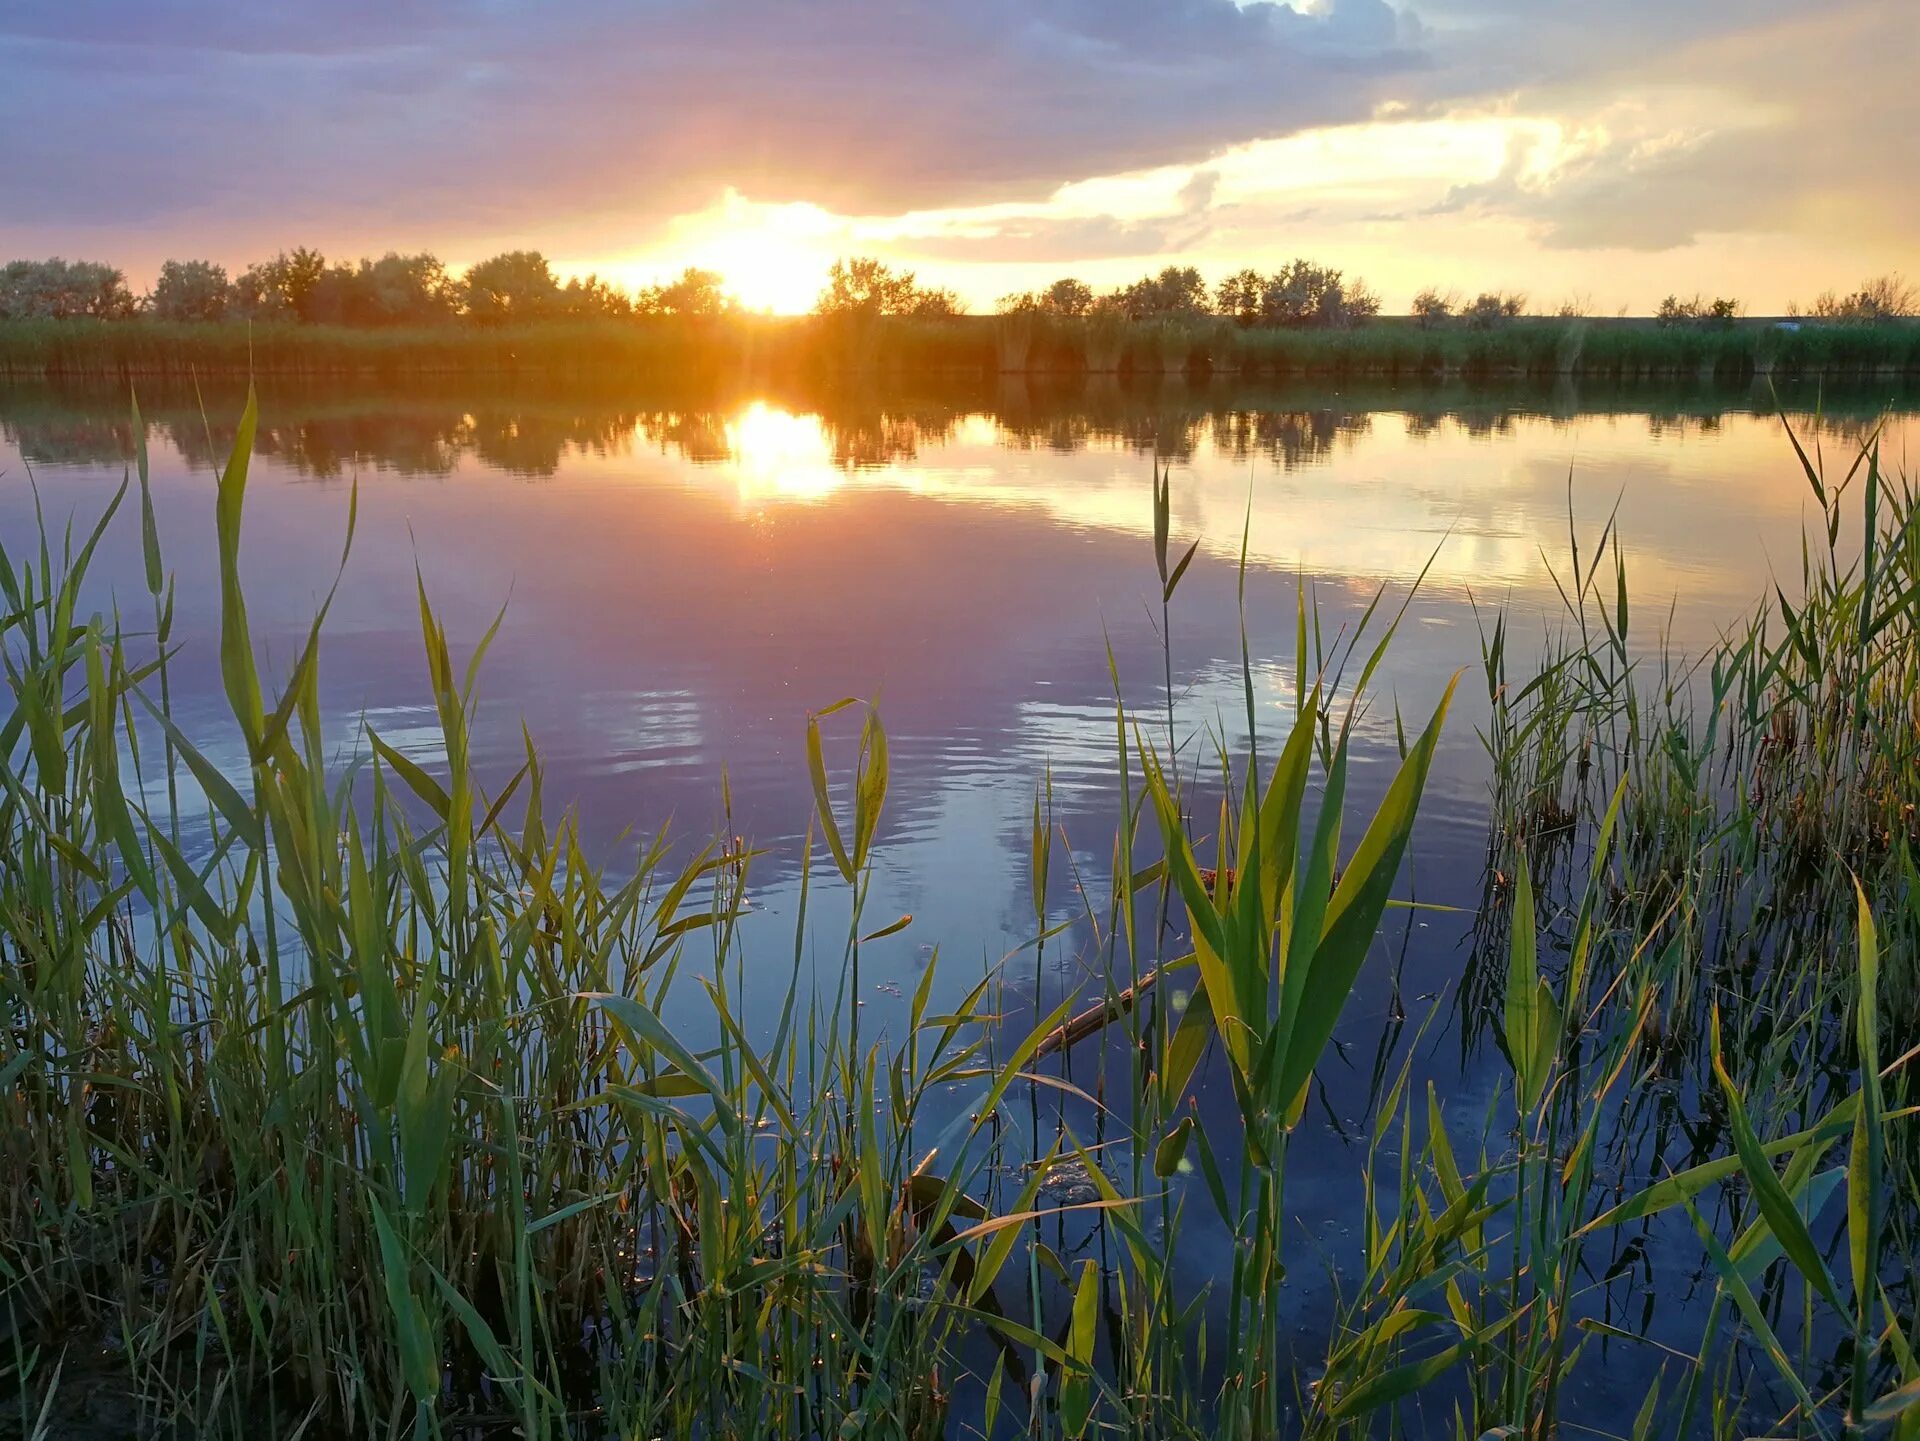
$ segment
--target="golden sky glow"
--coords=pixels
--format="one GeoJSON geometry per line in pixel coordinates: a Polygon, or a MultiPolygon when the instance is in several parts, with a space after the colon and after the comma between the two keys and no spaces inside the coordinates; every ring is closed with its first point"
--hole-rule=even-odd
{"type": "Polygon", "coordinates": [[[1519,198],[1541,200],[1609,154],[1628,166],[1656,165],[1713,137],[1777,123],[1783,111],[1702,85],[1675,85],[1620,96],[1575,124],[1553,116],[1477,111],[1424,120],[1383,118],[1234,147],[1204,162],[1071,180],[1043,201],[908,211],[896,216],[840,214],[807,202],[765,203],[731,188],[709,208],[675,219],[661,243],[616,256],[573,261],[570,271],[598,270],[639,286],[696,264],[720,271],[741,303],[751,309],[800,314],[813,306],[836,256],[873,253],[957,290],[974,310],[992,310],[1001,296],[1074,273],[1100,286],[1118,285],[1168,262],[1197,264],[1213,278],[1240,266],[1274,267],[1301,253],[1322,258],[1366,279],[1398,310],[1422,287],[1526,290],[1540,306],[1576,297],[1598,313],[1649,311],[1667,291],[1734,291],[1766,314],[1822,288],[1805,278],[1899,264],[1900,254],[1857,234],[1812,239],[1782,232],[1722,236],[1671,249],[1542,247],[1517,220],[1465,211],[1459,197],[1475,188],[1503,185],[1519,198]],[[1153,254],[1100,254],[1105,240],[1133,230],[1171,242],[1153,254]],[[1070,241],[1087,235],[1091,254],[1074,255],[1070,241]]]}

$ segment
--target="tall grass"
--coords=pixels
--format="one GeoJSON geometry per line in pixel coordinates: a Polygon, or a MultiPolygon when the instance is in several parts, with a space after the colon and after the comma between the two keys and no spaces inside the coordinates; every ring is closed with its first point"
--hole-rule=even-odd
{"type": "Polygon", "coordinates": [[[1868,323],[1806,322],[1791,330],[1756,321],[1719,329],[1659,326],[1645,320],[1517,318],[1482,331],[1461,326],[1428,329],[1407,318],[1385,318],[1346,330],[1242,328],[1215,316],[1132,321],[1111,316],[1065,317],[1025,314],[942,318],[817,316],[656,317],[493,325],[475,323],[401,327],[76,320],[0,323],[0,374],[23,376],[353,375],[385,377],[425,373],[714,375],[1120,374],[1142,377],[1190,373],[1398,378],[1441,377],[1747,380],[1757,375],[1844,377],[1898,375],[1920,370],[1920,322],[1893,320],[1868,323]]]}
{"type": "MultiPolygon", "coordinates": [[[[0,727],[0,1342],[15,1428],[29,1434],[81,1388],[117,1387],[144,1432],[745,1436],[1557,1434],[1570,1379],[1600,1347],[1642,1344],[1606,1307],[1617,1280],[1682,1217],[1714,1288],[1700,1343],[1647,1392],[1633,1434],[1732,1434],[1762,1412],[1808,1434],[1920,1433],[1920,1378],[1912,1348],[1914,1184],[1908,1075],[1915,919],[1909,845],[1920,520],[1871,455],[1844,485],[1807,469],[1826,520],[1800,588],[1687,673],[1637,652],[1617,535],[1573,556],[1563,645],[1530,680],[1509,679],[1505,621],[1494,620],[1485,655],[1497,817],[1478,945],[1459,989],[1463,1039],[1491,1036],[1507,1060],[1493,1110],[1460,1117],[1406,1065],[1383,1088],[1354,1194],[1361,1246],[1323,1355],[1304,1358],[1284,1331],[1288,1163],[1313,1082],[1390,907],[1454,684],[1400,737],[1393,777],[1370,817],[1349,803],[1358,721],[1404,610],[1378,595],[1356,627],[1330,638],[1301,594],[1291,725],[1267,735],[1243,650],[1248,745],[1202,756],[1181,729],[1168,639],[1165,714],[1113,710],[1121,816],[1107,894],[1064,916],[1048,886],[1057,844],[1047,787],[1035,790],[1032,947],[936,1005],[935,964],[886,1035],[860,1025],[860,968],[904,923],[867,910],[891,780],[886,730],[875,710],[842,700],[806,721],[814,798],[792,954],[774,958],[742,931],[759,854],[728,836],[694,850],[660,833],[617,860],[585,854],[570,815],[549,813],[538,750],[495,788],[475,771],[467,739],[486,636],[461,664],[422,590],[423,677],[439,722],[430,756],[374,733],[326,735],[319,705],[324,606],[282,688],[263,683],[238,574],[256,415],[250,399],[218,485],[222,681],[245,761],[221,768],[171,717],[172,587],[155,539],[143,446],[119,501],[138,509],[153,623],[80,613],[97,527],[0,545],[0,641],[13,703],[0,727]],[[1086,934],[1101,977],[1085,994],[1043,995],[1045,947],[1086,934]],[[848,914],[836,984],[811,979],[818,885],[848,914]],[[1200,1210],[1235,1240],[1219,1275],[1198,1287],[1186,1238],[1200,1210]],[[1683,1137],[1647,1099],[1665,1075],[1708,1118],[1683,1137]],[[1858,493],[1871,543],[1846,561],[1839,507],[1858,493]],[[1193,1105],[1207,1082],[1227,1095],[1231,1125],[1193,1105]]],[[[1171,532],[1170,479],[1155,474],[1155,557],[1168,633],[1186,563],[1171,532]]]]}

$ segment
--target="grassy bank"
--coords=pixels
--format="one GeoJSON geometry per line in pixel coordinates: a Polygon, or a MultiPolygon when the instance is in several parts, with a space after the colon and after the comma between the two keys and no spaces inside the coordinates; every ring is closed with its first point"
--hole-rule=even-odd
{"type": "Polygon", "coordinates": [[[420,373],[738,375],[792,376],[897,373],[1160,375],[1190,373],[1405,378],[1424,376],[1748,379],[1758,376],[1866,377],[1920,372],[1920,322],[1807,322],[1792,331],[1761,320],[1714,329],[1631,320],[1519,318],[1480,331],[1457,324],[1427,329],[1405,318],[1383,318],[1350,330],[1243,329],[1224,319],[1131,322],[1113,317],[1067,318],[1023,314],[930,320],[799,317],[656,318],[511,325],[452,324],[415,328],[170,323],[148,320],[0,322],[0,374],[15,376],[358,375],[378,377],[420,373]]]}
{"type": "MultiPolygon", "coordinates": [[[[1358,1240],[1325,1345],[1301,1355],[1281,1282],[1315,1260],[1288,1227],[1288,1154],[1398,883],[1453,690],[1408,699],[1382,800],[1368,815],[1346,793],[1375,670],[1395,631],[1391,596],[1352,634],[1325,636],[1304,596],[1287,726],[1245,685],[1250,747],[1205,753],[1206,718],[1182,715],[1169,653],[1163,711],[1113,714],[1120,829],[1104,880],[1057,842],[1044,780],[1033,798],[1031,943],[936,1004],[955,963],[937,959],[887,1035],[861,1026],[861,970],[900,933],[865,897],[887,834],[889,751],[879,714],[847,702],[805,720],[817,809],[792,949],[750,949],[741,928],[763,858],[728,835],[701,849],[652,836],[621,857],[587,856],[545,799],[539,751],[491,787],[468,762],[467,733],[485,638],[447,638],[422,594],[423,681],[440,729],[432,760],[371,733],[321,733],[321,621],[278,694],[261,683],[238,569],[255,416],[249,403],[218,486],[223,678],[241,761],[223,772],[170,719],[170,582],[154,542],[144,557],[151,616],[81,614],[89,537],[0,538],[0,629],[12,699],[0,730],[0,1424],[33,1435],[102,1389],[124,1399],[123,1433],[604,1436],[1556,1435],[1577,1378],[1643,1346],[1646,1393],[1613,1429],[1634,1435],[1920,1434],[1913,1125],[1920,769],[1920,507],[1866,452],[1845,480],[1807,468],[1819,515],[1800,575],[1714,653],[1687,664],[1650,646],[1610,527],[1560,562],[1568,610],[1542,665],[1510,664],[1505,620],[1489,614],[1482,663],[1495,780],[1479,930],[1454,997],[1463,1042],[1501,1059],[1490,1104],[1451,1103],[1401,1070],[1383,1077],[1350,1193],[1358,1240]],[[1709,1297],[1692,1350],[1640,1341],[1631,1313],[1664,1293],[1640,1272],[1654,1252],[1681,1261],[1709,1297]],[[824,907],[847,918],[837,983],[814,987],[804,956],[824,907]],[[1102,979],[1063,996],[1051,965],[1073,928],[1102,979]]],[[[1154,477],[1155,566],[1169,613],[1184,570],[1166,480],[1154,477]]],[[[145,521],[145,458],[137,456],[123,514],[101,526],[145,521]]]]}

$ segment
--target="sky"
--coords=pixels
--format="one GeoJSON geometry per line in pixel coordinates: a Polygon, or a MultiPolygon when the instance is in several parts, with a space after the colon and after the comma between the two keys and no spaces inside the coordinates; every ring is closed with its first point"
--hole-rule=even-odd
{"type": "Polygon", "coordinates": [[[538,248],[562,271],[642,286],[695,263],[719,270],[749,306],[806,310],[836,255],[875,254],[990,311],[998,298],[1070,274],[1107,288],[1170,264],[1196,265],[1211,278],[1308,256],[1365,279],[1395,311],[1420,289],[1525,291],[1536,308],[1646,313],[1667,293],[1733,295],[1761,315],[1891,270],[1920,277],[1920,0],[795,0],[6,0],[0,12],[0,255],[108,259],[144,288],[165,258],[213,258],[233,269],[303,243],[337,258],[426,248],[457,267],[505,249],[538,248]]]}

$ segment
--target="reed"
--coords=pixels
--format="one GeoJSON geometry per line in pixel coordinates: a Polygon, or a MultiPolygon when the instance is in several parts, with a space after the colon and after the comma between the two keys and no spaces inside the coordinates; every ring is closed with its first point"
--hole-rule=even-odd
{"type": "Polygon", "coordinates": [[[1920,321],[1807,321],[1790,330],[1770,322],[1742,322],[1722,328],[1663,326],[1645,320],[1518,317],[1489,328],[1427,328],[1406,317],[1381,318],[1347,329],[1240,328],[1220,316],[1132,321],[1109,315],[1069,317],[1025,312],[1000,316],[633,317],[491,325],[479,321],[377,328],[326,324],[170,322],[152,319],[0,322],[0,375],[27,376],[346,375],[385,377],[416,373],[725,375],[970,374],[1106,375],[1223,374],[1396,378],[1441,377],[1748,380],[1756,376],[1880,377],[1920,371],[1920,321]]]}
{"type": "Polygon", "coordinates": [[[692,850],[662,832],[615,860],[585,853],[572,817],[549,812],[539,751],[490,787],[467,754],[483,636],[462,665],[422,590],[423,678],[439,724],[433,752],[322,731],[322,608],[282,688],[262,683],[238,570],[256,411],[250,398],[219,481],[220,670],[243,763],[223,770],[171,715],[172,589],[153,529],[140,418],[131,480],[92,531],[0,542],[0,642],[13,702],[0,725],[0,1355],[13,1429],[36,1436],[80,1388],[116,1387],[141,1434],[892,1436],[1558,1435],[1570,1378],[1603,1346],[1652,1346],[1612,1306],[1650,1249],[1684,1241],[1714,1288],[1696,1350],[1667,1348],[1632,1435],[1730,1435],[1777,1420],[1810,1435],[1920,1434],[1912,1114],[1920,509],[1868,446],[1843,480],[1805,461],[1821,516],[1795,601],[1781,592],[1721,648],[1689,664],[1639,642],[1618,534],[1570,547],[1565,626],[1540,667],[1510,677],[1505,618],[1493,618],[1482,655],[1495,782],[1485,901],[1457,998],[1463,1041],[1497,1047],[1505,1078],[1483,1115],[1457,1115],[1405,1065],[1380,1082],[1355,1193],[1363,1237],[1323,1354],[1303,1356],[1285,1330],[1288,1151],[1397,886],[1457,677],[1399,737],[1392,778],[1370,816],[1348,798],[1357,724],[1406,606],[1381,591],[1356,626],[1329,636],[1301,593],[1290,725],[1268,734],[1243,649],[1247,742],[1202,751],[1178,711],[1172,622],[1192,551],[1173,537],[1169,478],[1157,468],[1152,503],[1166,658],[1164,711],[1113,710],[1121,816],[1106,892],[1060,908],[1050,791],[1035,787],[1031,943],[936,1007],[934,963],[889,1034],[862,1033],[860,969],[905,923],[866,909],[891,780],[887,733],[876,710],[843,700],[806,721],[815,809],[791,956],[748,946],[741,924],[761,855],[728,835],[692,850]],[[125,503],[142,526],[151,622],[79,613],[94,546],[125,503]],[[817,885],[848,915],[837,982],[810,979],[817,885]],[[1046,951],[1078,934],[1099,966],[1089,988],[1046,996],[1046,951]],[[1212,1286],[1196,1286],[1187,1240],[1199,1214],[1237,1240],[1212,1286]],[[1200,1124],[1192,1098],[1204,1084],[1229,1097],[1231,1125],[1200,1124]],[[1859,555],[1841,542],[1858,503],[1859,555]]]}

